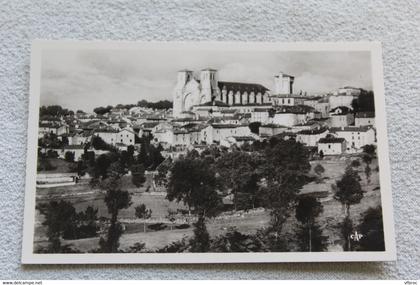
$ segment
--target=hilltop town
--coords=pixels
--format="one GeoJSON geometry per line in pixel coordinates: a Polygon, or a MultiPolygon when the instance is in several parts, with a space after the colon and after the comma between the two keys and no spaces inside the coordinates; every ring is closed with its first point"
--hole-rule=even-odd
{"type": "MultiPolygon", "coordinates": [[[[127,146],[134,146],[135,151],[139,151],[141,137],[149,137],[154,144],[162,146],[162,154],[165,158],[169,157],[174,158],[194,149],[200,152],[207,146],[213,145],[227,148],[238,147],[264,141],[274,136],[286,138],[292,138],[308,147],[317,155],[338,155],[360,152],[363,146],[375,143],[375,115],[373,103],[373,93],[359,88],[343,87],[323,95],[311,96],[301,92],[293,93],[294,76],[279,74],[274,77],[274,90],[270,91],[264,86],[257,84],[230,82],[220,82],[209,78],[216,78],[218,71],[207,69],[200,72],[201,80],[194,79],[192,71],[179,71],[178,82],[173,93],[173,108],[167,108],[172,104],[166,104],[162,110],[139,105],[122,105],[98,108],[92,114],[80,110],[66,114],[48,114],[40,117],[39,128],[39,139],[43,140],[44,136],[52,134],[60,141],[65,142],[58,148],[53,148],[63,159],[66,152],[73,152],[77,162],[85,150],[86,146],[96,137],[120,150],[127,150],[127,146]]],[[[91,147],[96,154],[102,151],[91,147]]]]}
{"type": "Polygon", "coordinates": [[[206,68],[198,72],[183,70],[178,72],[171,101],[148,102],[143,99],[136,104],[109,106],[98,106],[91,112],[84,110],[69,110],[57,105],[40,107],[38,136],[37,219],[35,242],[37,252],[135,252],[230,251],[225,244],[238,243],[238,251],[311,251],[382,250],[383,244],[378,168],[377,164],[374,95],[372,91],[346,86],[320,94],[310,94],[294,90],[295,77],[281,72],[273,76],[273,86],[264,86],[258,83],[219,81],[217,69],[206,68]],[[373,218],[379,235],[373,235],[361,243],[351,241],[349,237],[354,230],[361,228],[373,218]],[[72,229],[56,229],[55,235],[51,234],[51,218],[62,207],[72,214],[66,218],[72,229]],[[374,240],[382,241],[378,246],[372,244],[374,240]]]}

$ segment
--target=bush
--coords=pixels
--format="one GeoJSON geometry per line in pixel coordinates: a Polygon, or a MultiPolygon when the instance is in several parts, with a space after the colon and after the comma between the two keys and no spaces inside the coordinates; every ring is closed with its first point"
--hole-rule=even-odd
{"type": "Polygon", "coordinates": [[[188,224],[183,224],[175,226],[176,229],[185,229],[190,228],[190,225],[188,224]]]}
{"type": "Polygon", "coordinates": [[[65,154],[65,161],[70,162],[74,162],[75,157],[75,153],[70,151],[66,151],[65,154]]]}
{"type": "Polygon", "coordinates": [[[165,229],[168,227],[165,224],[161,223],[155,223],[157,224],[152,224],[147,226],[147,228],[153,231],[160,231],[165,229]]]}

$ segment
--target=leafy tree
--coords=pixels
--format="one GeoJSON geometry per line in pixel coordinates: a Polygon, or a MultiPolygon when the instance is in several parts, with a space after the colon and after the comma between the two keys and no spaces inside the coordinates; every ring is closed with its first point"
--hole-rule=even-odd
{"type": "Polygon", "coordinates": [[[258,187],[257,183],[259,179],[258,172],[256,171],[259,163],[258,159],[254,155],[239,151],[234,151],[223,154],[217,161],[216,168],[224,187],[231,189],[234,196],[234,205],[235,211],[238,207],[239,197],[245,195],[250,198],[248,203],[242,199],[241,208],[247,209],[255,205],[255,199],[257,195],[258,187]]]}
{"type": "Polygon", "coordinates": [[[249,128],[252,133],[259,135],[259,129],[261,125],[261,122],[253,122],[249,124],[249,128]]]}
{"type": "Polygon", "coordinates": [[[380,206],[375,208],[370,208],[363,214],[362,223],[358,227],[359,232],[363,235],[359,242],[355,247],[355,250],[360,251],[384,251],[385,249],[384,235],[383,224],[382,209],[380,206]]]}
{"type": "Polygon", "coordinates": [[[133,164],[131,168],[131,180],[133,184],[137,187],[141,187],[144,183],[146,181],[145,172],[144,166],[141,164],[133,164]]]}
{"type": "Polygon", "coordinates": [[[205,162],[200,159],[181,158],[174,163],[172,169],[167,191],[167,199],[171,201],[175,200],[179,202],[182,201],[190,208],[194,208],[197,213],[207,216],[213,216],[220,203],[220,198],[217,194],[216,189],[216,179],[214,170],[205,162]]]}
{"type": "Polygon", "coordinates": [[[39,110],[39,115],[41,118],[44,117],[57,117],[71,115],[73,112],[61,107],[62,106],[56,105],[53,105],[49,106],[41,106],[39,110]]]}
{"type": "Polygon", "coordinates": [[[79,212],[77,215],[77,239],[84,238],[92,237],[96,236],[97,232],[99,229],[97,222],[98,218],[97,213],[98,215],[98,209],[94,209],[92,206],[88,206],[84,212],[79,212]]]}
{"type": "Polygon", "coordinates": [[[316,222],[316,219],[323,210],[322,204],[313,197],[300,197],[296,209],[296,219],[302,224],[298,231],[298,239],[301,251],[323,251],[326,247],[326,238],[322,236],[322,231],[316,222]]]}
{"type": "Polygon", "coordinates": [[[363,191],[360,184],[360,178],[356,171],[355,171],[350,167],[348,167],[345,172],[340,181],[336,181],[336,186],[332,188],[335,190],[334,198],[339,201],[345,206],[347,217],[350,217],[350,206],[354,204],[360,203],[360,202],[363,197],[363,191]]]}
{"type": "Polygon", "coordinates": [[[109,176],[110,171],[109,169],[113,163],[115,169],[112,171],[123,171],[119,166],[118,160],[119,158],[118,154],[111,152],[107,153],[105,153],[100,155],[96,158],[95,162],[92,167],[89,168],[89,173],[92,177],[92,181],[91,181],[93,185],[97,184],[97,181],[105,179],[109,176]]]}
{"type": "Polygon", "coordinates": [[[98,107],[93,110],[97,115],[103,115],[110,112],[111,111],[113,107],[112,106],[108,106],[106,107],[98,107]]]}
{"type": "Polygon", "coordinates": [[[162,248],[157,250],[156,252],[161,253],[174,253],[185,252],[189,251],[190,245],[190,241],[185,238],[181,239],[183,240],[173,242],[170,244],[162,248]]]}
{"type": "Polygon", "coordinates": [[[364,146],[363,147],[363,154],[362,158],[366,165],[365,170],[366,179],[368,184],[370,183],[371,170],[370,165],[372,161],[376,156],[376,147],[373,145],[366,145],[364,146]]]}
{"type": "MultiPolygon", "coordinates": [[[[150,218],[152,214],[152,210],[147,208],[145,204],[141,204],[135,207],[135,215],[137,218],[145,220],[148,219],[150,218]]],[[[146,232],[146,228],[145,221],[144,222],[143,224],[144,232],[146,232]]]]}
{"type": "Polygon", "coordinates": [[[75,230],[76,222],[76,213],[75,209],[72,204],[63,200],[58,201],[51,201],[46,204],[40,204],[38,208],[41,214],[45,216],[45,221],[41,224],[47,227],[47,235],[49,243],[48,247],[47,252],[52,253],[59,253],[63,251],[61,244],[60,238],[64,235],[70,235],[75,230]]]}
{"type": "Polygon", "coordinates": [[[351,163],[351,167],[356,168],[360,167],[360,165],[361,165],[359,160],[357,159],[353,160],[351,163]]]}
{"type": "Polygon", "coordinates": [[[158,174],[154,176],[155,181],[157,184],[158,185],[167,187],[169,176],[170,170],[173,164],[173,162],[171,158],[169,156],[167,159],[160,164],[159,165],[156,170],[158,171],[158,174]]]}
{"type": "Polygon", "coordinates": [[[189,208],[193,207],[198,216],[198,220],[194,225],[194,237],[191,241],[191,250],[199,252],[209,251],[209,237],[205,223],[205,218],[214,216],[218,211],[221,200],[216,191],[216,179],[214,170],[204,161],[200,159],[181,158],[175,162],[172,169],[167,191],[167,199],[171,201],[175,200],[184,202],[189,208]]]}
{"type": "Polygon", "coordinates": [[[111,146],[105,142],[102,138],[96,135],[95,135],[91,137],[93,138],[92,139],[91,143],[93,148],[97,150],[111,150],[112,148],[112,146],[111,146]]]}
{"type": "Polygon", "coordinates": [[[126,252],[131,253],[138,253],[145,252],[146,245],[144,244],[146,243],[142,243],[138,242],[136,243],[127,250],[126,252]]]}
{"type": "Polygon", "coordinates": [[[318,177],[318,181],[322,180],[321,179],[322,174],[325,172],[325,168],[320,164],[318,164],[314,167],[314,171],[318,177]]]}
{"type": "Polygon", "coordinates": [[[190,241],[190,245],[191,249],[189,249],[193,252],[208,252],[210,248],[210,236],[207,230],[205,222],[205,218],[204,215],[199,215],[198,219],[196,223],[194,223],[194,236],[190,241]]]}
{"type": "Polygon", "coordinates": [[[106,239],[101,238],[100,243],[100,248],[102,252],[118,252],[119,243],[119,239],[123,231],[122,225],[118,222],[118,215],[120,210],[128,208],[131,204],[131,196],[128,191],[122,190],[121,177],[121,173],[117,165],[114,164],[108,171],[109,173],[106,179],[103,180],[100,184],[100,188],[106,191],[104,200],[106,205],[108,209],[108,213],[111,215],[110,224],[107,235],[106,239]]]}
{"type": "Polygon", "coordinates": [[[65,154],[65,161],[70,162],[74,162],[75,154],[75,153],[70,151],[66,151],[65,154]]]}
{"type": "Polygon", "coordinates": [[[253,235],[243,234],[236,230],[238,229],[234,228],[229,228],[226,234],[218,236],[211,243],[211,252],[260,252],[264,247],[263,243],[253,235]]]}
{"type": "Polygon", "coordinates": [[[154,102],[149,102],[146,100],[142,100],[137,103],[137,106],[142,107],[156,109],[171,109],[173,105],[173,104],[171,101],[165,100],[154,102]]]}
{"type": "Polygon", "coordinates": [[[270,209],[271,218],[270,225],[270,238],[272,238],[272,243],[273,250],[280,250],[284,248],[281,238],[282,227],[290,212],[290,209],[294,204],[298,191],[306,184],[308,179],[307,175],[311,168],[309,161],[309,153],[301,144],[293,140],[272,140],[264,152],[265,163],[261,166],[261,170],[264,176],[266,186],[262,188],[262,192],[261,196],[264,197],[264,203],[266,208],[270,209]]]}
{"type": "Polygon", "coordinates": [[[176,213],[177,215],[176,211],[174,211],[170,209],[168,209],[168,213],[166,217],[171,223],[170,228],[172,231],[173,227],[174,222],[175,224],[176,218],[176,213]]]}
{"type": "Polygon", "coordinates": [[[352,251],[353,249],[352,241],[350,237],[353,231],[353,224],[351,219],[350,219],[347,215],[341,224],[340,223],[341,229],[341,233],[344,241],[343,250],[346,251],[352,251]]]}

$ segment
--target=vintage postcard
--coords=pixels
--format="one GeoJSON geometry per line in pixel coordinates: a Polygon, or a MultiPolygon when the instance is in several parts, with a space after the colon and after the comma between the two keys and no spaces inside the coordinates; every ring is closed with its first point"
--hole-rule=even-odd
{"type": "Polygon", "coordinates": [[[346,43],[129,42],[35,41],[32,46],[28,132],[26,192],[22,262],[30,264],[99,263],[199,263],[373,261],[396,260],[393,224],[390,175],[388,156],[381,44],[368,42],[346,43]]]}

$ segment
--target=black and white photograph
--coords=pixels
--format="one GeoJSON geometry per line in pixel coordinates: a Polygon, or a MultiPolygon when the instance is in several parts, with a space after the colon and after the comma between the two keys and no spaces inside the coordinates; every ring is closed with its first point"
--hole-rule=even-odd
{"type": "Polygon", "coordinates": [[[379,43],[318,43],[126,42],[37,41],[32,46],[24,237],[22,263],[176,263],[366,261],[395,260],[395,253],[382,69],[381,48],[379,43]]]}

